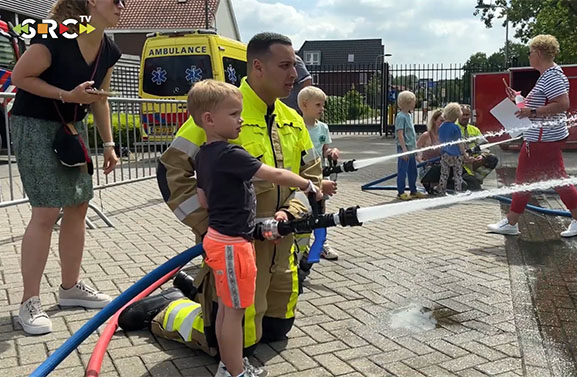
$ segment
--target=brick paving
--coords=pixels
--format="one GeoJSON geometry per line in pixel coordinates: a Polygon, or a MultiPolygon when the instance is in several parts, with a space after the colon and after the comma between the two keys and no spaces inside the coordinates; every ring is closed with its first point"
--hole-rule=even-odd
{"type": "MultiPolygon", "coordinates": [[[[357,228],[334,228],[329,230],[330,243],[341,252],[337,262],[323,261],[314,268],[300,299],[298,317],[287,341],[258,345],[254,362],[265,364],[270,376],[461,376],[568,376],[573,374],[577,344],[573,336],[577,331],[575,260],[576,240],[561,241],[557,235],[566,223],[552,218],[545,221],[552,230],[542,241],[505,237],[486,233],[486,224],[497,220],[503,211],[496,201],[483,201],[418,212],[365,224],[357,228]],[[389,327],[390,312],[415,302],[431,309],[438,323],[434,330],[416,333],[389,327]]],[[[88,231],[83,269],[84,278],[106,293],[117,295],[153,268],[193,244],[191,233],[177,221],[162,201],[154,179],[107,189],[97,194],[93,203],[110,217],[117,228],[109,228],[92,213],[88,214],[98,228],[88,231]]],[[[25,336],[15,319],[21,294],[18,253],[23,232],[30,215],[29,206],[21,205],[0,210],[0,366],[5,376],[26,376],[96,312],[79,309],[60,309],[56,304],[59,270],[55,233],[42,287],[42,301],[53,321],[54,333],[43,336],[25,336]]],[[[176,343],[156,338],[146,331],[127,333],[119,331],[113,339],[104,360],[101,376],[213,376],[216,366],[214,359],[176,343]]],[[[390,191],[360,192],[360,185],[396,171],[394,163],[380,165],[339,176],[339,194],[327,204],[329,211],[354,205],[367,206],[395,202],[395,193],[390,191]]],[[[343,159],[373,157],[394,152],[393,142],[373,136],[338,136],[333,142],[343,150],[343,159]]],[[[53,376],[81,376],[98,336],[93,334],[53,372],[53,376]]],[[[543,227],[543,217],[528,215],[521,229],[530,236],[543,227]]],[[[486,186],[496,186],[496,179],[492,176],[486,186]]]]}

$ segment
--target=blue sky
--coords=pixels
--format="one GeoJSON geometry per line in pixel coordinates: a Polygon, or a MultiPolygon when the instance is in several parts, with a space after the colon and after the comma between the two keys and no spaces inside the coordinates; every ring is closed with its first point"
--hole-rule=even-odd
{"type": "MultiPolygon", "coordinates": [[[[478,0],[232,0],[243,41],[247,42],[253,34],[263,31],[275,31],[288,35],[297,50],[305,40],[381,38],[385,46],[386,52],[393,55],[388,61],[398,64],[463,64],[471,54],[481,51],[490,55],[505,44],[505,29],[499,21],[492,29],[487,29],[479,18],[472,15],[478,0]]],[[[510,28],[510,37],[514,34],[510,28]]]]}

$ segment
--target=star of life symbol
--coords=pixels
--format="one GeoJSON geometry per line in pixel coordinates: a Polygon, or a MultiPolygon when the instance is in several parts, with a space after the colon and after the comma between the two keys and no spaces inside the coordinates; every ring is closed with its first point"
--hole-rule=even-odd
{"type": "Polygon", "coordinates": [[[227,75],[230,83],[234,84],[238,81],[235,68],[231,65],[229,64],[226,70],[227,75]]]}
{"type": "Polygon", "coordinates": [[[160,67],[157,67],[156,69],[152,71],[152,80],[155,84],[160,85],[165,82],[167,81],[167,71],[160,67]]]}
{"type": "Polygon", "coordinates": [[[194,65],[190,66],[192,67],[186,69],[185,71],[186,75],[186,80],[192,84],[202,80],[202,73],[203,73],[202,69],[198,68],[194,65]]]}

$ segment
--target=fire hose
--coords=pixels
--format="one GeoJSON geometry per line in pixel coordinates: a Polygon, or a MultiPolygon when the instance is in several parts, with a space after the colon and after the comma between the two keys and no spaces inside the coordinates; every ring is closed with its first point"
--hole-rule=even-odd
{"type": "Polygon", "coordinates": [[[280,238],[291,233],[298,234],[312,233],[315,229],[339,226],[360,226],[363,224],[358,221],[357,214],[358,207],[341,208],[338,213],[328,214],[314,214],[308,215],[302,218],[288,221],[278,221],[273,219],[269,219],[263,222],[256,224],[254,235],[255,239],[262,240],[272,240],[280,238]]]}
{"type": "Polygon", "coordinates": [[[261,241],[278,239],[291,233],[296,234],[301,234],[314,233],[315,237],[315,241],[309,251],[308,263],[319,263],[323,244],[326,238],[326,228],[337,226],[360,226],[363,224],[358,221],[357,212],[358,207],[341,208],[337,213],[329,214],[322,214],[320,210],[320,204],[316,202],[314,193],[310,193],[308,199],[312,209],[312,213],[301,218],[287,221],[278,221],[274,219],[269,219],[256,224],[254,234],[254,238],[261,241]]]}
{"type": "Polygon", "coordinates": [[[337,174],[345,172],[353,172],[359,170],[354,166],[356,160],[354,159],[346,161],[341,164],[337,164],[337,161],[329,159],[329,164],[322,169],[323,177],[328,177],[334,174],[337,174]]]}

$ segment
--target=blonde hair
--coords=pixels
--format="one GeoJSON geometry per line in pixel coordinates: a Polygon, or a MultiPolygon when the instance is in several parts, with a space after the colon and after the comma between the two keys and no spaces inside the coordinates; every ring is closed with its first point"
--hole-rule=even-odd
{"type": "Polygon", "coordinates": [[[203,113],[214,111],[227,97],[235,96],[242,100],[242,95],[239,89],[235,86],[231,84],[211,79],[207,79],[194,84],[188,93],[187,106],[189,112],[196,124],[202,127],[201,118],[203,113]]]}
{"type": "Polygon", "coordinates": [[[543,55],[552,59],[554,59],[560,51],[560,46],[558,41],[556,37],[548,34],[544,35],[543,34],[535,37],[529,42],[529,48],[539,51],[543,55]]]}
{"type": "Polygon", "coordinates": [[[427,130],[430,131],[432,130],[435,124],[439,117],[441,117],[443,114],[443,109],[438,109],[434,111],[433,111],[428,121],[427,126],[427,130]]]}
{"type": "Polygon", "coordinates": [[[404,109],[412,102],[414,101],[416,104],[416,97],[414,93],[410,91],[402,91],[398,96],[397,100],[397,104],[399,108],[404,109]]]}
{"type": "MultiPolygon", "coordinates": [[[[87,0],[57,0],[53,6],[50,12],[51,18],[60,23],[61,22],[67,19],[75,19],[80,22],[80,15],[88,15],[90,13],[87,0]]],[[[79,26],[78,24],[76,25],[70,25],[68,26],[73,32],[78,32],[79,26]]]]}
{"type": "Polygon", "coordinates": [[[462,113],[460,104],[455,102],[454,102],[447,104],[443,111],[443,116],[446,121],[455,123],[454,122],[461,116],[462,113]]]}
{"type": "Polygon", "coordinates": [[[307,86],[301,90],[298,94],[297,101],[300,108],[307,102],[312,99],[313,100],[320,100],[325,101],[327,97],[323,90],[317,87],[313,86],[307,86]]]}

